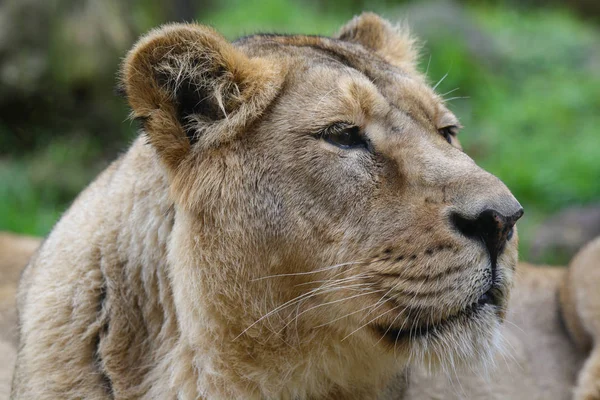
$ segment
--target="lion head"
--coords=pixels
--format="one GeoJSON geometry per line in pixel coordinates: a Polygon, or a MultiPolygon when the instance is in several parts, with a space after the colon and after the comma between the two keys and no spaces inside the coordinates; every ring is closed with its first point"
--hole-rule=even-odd
{"type": "Polygon", "coordinates": [[[309,385],[315,393],[326,393],[326,381],[342,387],[345,379],[378,380],[391,365],[421,362],[436,364],[473,359],[492,351],[503,316],[517,260],[517,239],[514,224],[524,211],[502,181],[478,167],[461,149],[457,136],[460,123],[416,68],[416,45],[407,32],[372,14],[364,14],[345,25],[335,38],[315,36],[253,35],[231,43],[210,28],[191,24],[166,26],[148,34],[128,53],[121,76],[123,90],[167,176],[176,214],[168,250],[171,279],[181,332],[192,347],[213,355],[204,371],[222,371],[205,381],[207,386],[243,375],[245,386],[263,385],[262,394],[276,394],[287,378],[290,397],[309,385]]]}

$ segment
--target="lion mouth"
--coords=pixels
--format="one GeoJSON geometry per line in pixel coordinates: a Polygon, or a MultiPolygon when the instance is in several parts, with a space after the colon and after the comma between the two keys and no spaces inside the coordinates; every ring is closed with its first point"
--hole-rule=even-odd
{"type": "Polygon", "coordinates": [[[501,302],[501,292],[497,287],[493,286],[483,294],[473,303],[453,314],[435,323],[428,323],[416,325],[406,329],[390,326],[386,326],[378,324],[371,326],[377,335],[390,344],[395,345],[402,341],[413,340],[424,337],[434,337],[439,335],[449,328],[451,325],[472,319],[485,307],[492,307],[498,315],[501,302]]]}

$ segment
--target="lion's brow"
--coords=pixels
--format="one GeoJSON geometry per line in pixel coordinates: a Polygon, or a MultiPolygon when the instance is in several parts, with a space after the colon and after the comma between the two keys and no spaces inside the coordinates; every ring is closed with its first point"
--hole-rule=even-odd
{"type": "Polygon", "coordinates": [[[409,110],[402,108],[375,83],[391,75],[408,77],[409,75],[388,63],[375,54],[365,49],[357,50],[357,45],[338,39],[316,35],[303,35],[257,34],[238,39],[237,43],[242,44],[256,40],[255,45],[310,49],[326,57],[312,59],[320,63],[338,66],[352,69],[372,82],[381,96],[387,100],[391,107],[407,116],[416,123],[420,125],[427,123],[435,125],[432,117],[424,105],[417,101],[414,105],[417,109],[419,116],[409,110]],[[377,68],[376,70],[371,66],[376,61],[377,68]],[[370,54],[372,58],[367,57],[370,54]]]}
{"type": "Polygon", "coordinates": [[[400,70],[392,65],[375,53],[365,48],[358,44],[348,42],[340,39],[316,35],[296,35],[266,34],[256,34],[238,39],[235,43],[239,45],[250,44],[261,46],[270,46],[300,48],[307,48],[319,53],[324,54],[330,58],[337,61],[347,67],[349,67],[366,76],[369,80],[373,81],[381,77],[373,75],[372,65],[376,65],[378,75],[388,72],[392,72],[405,76],[409,76],[404,71],[400,70]]]}

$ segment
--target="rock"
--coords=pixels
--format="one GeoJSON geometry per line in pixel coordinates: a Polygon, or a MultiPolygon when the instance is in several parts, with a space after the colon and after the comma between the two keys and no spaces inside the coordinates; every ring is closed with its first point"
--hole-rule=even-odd
{"type": "Polygon", "coordinates": [[[533,239],[530,251],[530,257],[532,261],[540,263],[548,262],[566,264],[581,247],[600,235],[600,204],[595,204],[582,207],[570,207],[554,215],[540,225],[533,239]]]}

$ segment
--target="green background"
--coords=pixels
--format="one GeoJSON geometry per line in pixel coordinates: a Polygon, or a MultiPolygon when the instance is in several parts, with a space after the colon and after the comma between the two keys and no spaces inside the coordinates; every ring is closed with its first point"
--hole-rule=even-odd
{"type": "Polygon", "coordinates": [[[600,37],[595,2],[570,2],[570,8],[561,8],[560,2],[543,8],[536,2],[396,2],[256,0],[211,2],[171,1],[42,1],[26,0],[5,2],[0,9],[0,152],[0,229],[44,236],[80,190],[120,152],[125,151],[138,129],[128,118],[126,103],[112,93],[120,60],[141,32],[171,20],[194,20],[212,25],[229,38],[259,32],[332,34],[352,16],[364,10],[375,11],[393,21],[406,21],[423,42],[421,65],[433,84],[445,77],[436,90],[448,97],[450,106],[465,127],[459,136],[466,151],[483,167],[501,178],[525,207],[526,215],[519,224],[522,258],[528,259],[530,243],[537,227],[548,215],[568,206],[600,201],[600,37]]]}

